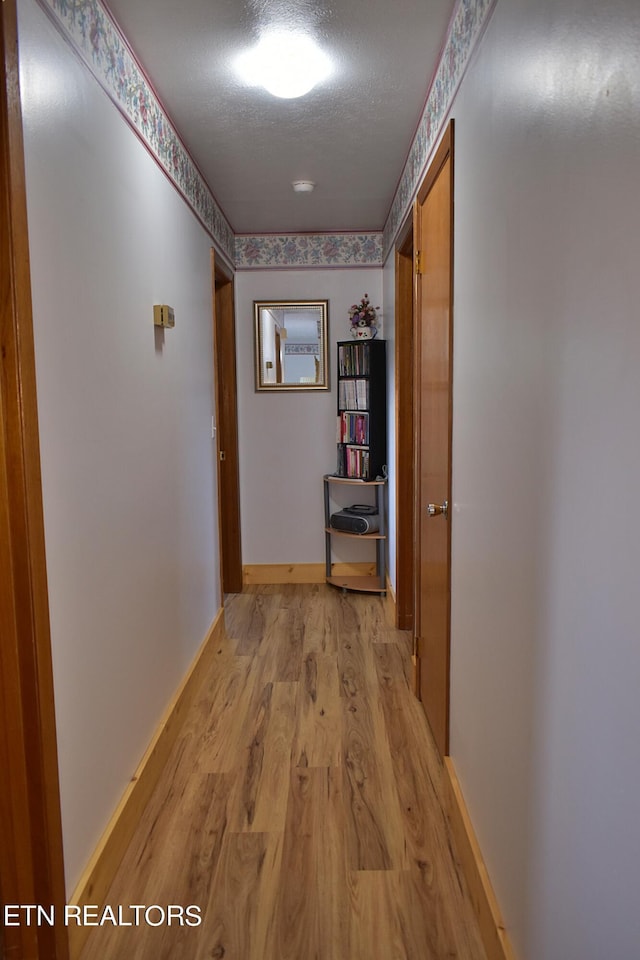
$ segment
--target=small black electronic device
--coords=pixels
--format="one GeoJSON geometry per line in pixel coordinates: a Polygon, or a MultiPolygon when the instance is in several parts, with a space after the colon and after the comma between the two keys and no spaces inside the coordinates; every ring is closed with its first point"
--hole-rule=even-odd
{"type": "Polygon", "coordinates": [[[348,533],[361,534],[373,533],[379,531],[379,516],[375,506],[357,504],[332,514],[330,524],[332,528],[348,533]]]}

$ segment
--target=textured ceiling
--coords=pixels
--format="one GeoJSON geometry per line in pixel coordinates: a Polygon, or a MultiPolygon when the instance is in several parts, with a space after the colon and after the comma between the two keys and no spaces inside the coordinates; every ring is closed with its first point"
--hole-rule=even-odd
{"type": "Polygon", "coordinates": [[[415,131],[455,4],[452,0],[216,0],[109,0],[108,6],[152,82],[169,115],[236,233],[382,230],[415,131]],[[233,71],[233,57],[256,42],[263,27],[287,25],[307,28],[336,63],[330,81],[298,100],[282,100],[256,88],[244,86],[233,71]],[[317,183],[313,194],[293,194],[291,180],[310,179],[317,183]]]}

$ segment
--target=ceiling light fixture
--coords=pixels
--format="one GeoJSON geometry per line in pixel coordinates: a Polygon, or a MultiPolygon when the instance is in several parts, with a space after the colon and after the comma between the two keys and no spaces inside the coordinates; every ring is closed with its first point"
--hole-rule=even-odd
{"type": "Polygon", "coordinates": [[[238,57],[235,64],[237,70],[248,85],[261,85],[272,95],[280,98],[291,99],[305,95],[331,73],[331,62],[327,55],[316,45],[312,39],[303,33],[279,30],[263,35],[257,46],[238,57]]]}
{"type": "Polygon", "coordinates": [[[297,180],[292,182],[292,185],[294,192],[301,193],[305,193],[312,192],[316,184],[312,181],[306,180],[297,180]]]}

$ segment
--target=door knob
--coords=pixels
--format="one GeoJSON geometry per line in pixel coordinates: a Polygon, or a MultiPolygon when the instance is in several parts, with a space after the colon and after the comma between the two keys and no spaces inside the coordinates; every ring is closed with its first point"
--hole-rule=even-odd
{"type": "Polygon", "coordinates": [[[434,517],[439,515],[443,515],[446,519],[448,515],[448,501],[445,500],[441,505],[432,503],[428,504],[427,510],[429,517],[434,517]]]}

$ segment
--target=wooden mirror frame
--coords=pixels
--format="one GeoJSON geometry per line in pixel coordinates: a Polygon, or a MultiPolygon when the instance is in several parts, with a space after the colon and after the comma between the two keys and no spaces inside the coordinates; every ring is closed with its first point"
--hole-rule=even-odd
{"type": "Polygon", "coordinates": [[[256,392],[305,391],[329,391],[329,366],[328,343],[329,328],[328,313],[328,300],[291,300],[265,301],[254,301],[255,388],[256,392]],[[296,313],[313,312],[317,312],[317,343],[288,338],[283,318],[287,313],[294,317],[296,313]],[[315,370],[311,367],[309,375],[303,378],[287,380],[284,368],[286,355],[293,357],[296,353],[301,356],[312,356],[315,362],[315,370]],[[264,340],[265,314],[270,315],[274,328],[274,336],[270,343],[264,340]]]}

